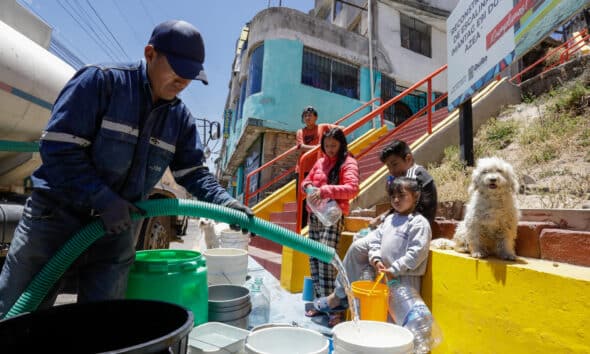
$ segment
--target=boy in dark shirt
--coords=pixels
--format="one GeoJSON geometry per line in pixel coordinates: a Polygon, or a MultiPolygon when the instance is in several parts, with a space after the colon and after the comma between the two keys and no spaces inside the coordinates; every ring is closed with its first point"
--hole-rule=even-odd
{"type": "MultiPolygon", "coordinates": [[[[399,140],[394,140],[382,150],[380,157],[381,162],[389,169],[389,176],[387,176],[387,184],[391,183],[395,178],[403,176],[416,179],[419,183],[421,187],[421,194],[416,211],[420,212],[432,225],[436,214],[437,202],[437,190],[433,178],[424,167],[415,163],[411,150],[406,142],[399,140]]],[[[391,211],[390,210],[373,219],[370,223],[371,228],[376,228],[391,211]]]]}

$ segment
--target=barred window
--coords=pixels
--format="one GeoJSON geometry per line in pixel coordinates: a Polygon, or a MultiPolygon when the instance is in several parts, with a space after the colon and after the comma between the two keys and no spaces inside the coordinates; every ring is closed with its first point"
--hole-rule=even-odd
{"type": "Polygon", "coordinates": [[[431,26],[419,20],[400,13],[401,41],[401,46],[408,49],[428,57],[431,57],[431,26]]]}
{"type": "MultiPolygon", "coordinates": [[[[396,83],[394,79],[382,75],[381,82],[381,97],[384,104],[399,93],[396,90],[396,83]]],[[[385,110],[384,111],[384,118],[390,122],[394,122],[395,110],[394,105],[392,105],[385,110]]]]}
{"type": "Polygon", "coordinates": [[[261,91],[262,76],[263,68],[264,45],[259,45],[252,53],[249,64],[248,77],[248,85],[247,90],[246,97],[261,91]]]}
{"type": "Polygon", "coordinates": [[[302,73],[301,82],[306,85],[325,90],[353,98],[358,99],[359,95],[358,90],[358,82],[359,68],[324,56],[319,55],[308,50],[304,50],[303,55],[302,73]]]}

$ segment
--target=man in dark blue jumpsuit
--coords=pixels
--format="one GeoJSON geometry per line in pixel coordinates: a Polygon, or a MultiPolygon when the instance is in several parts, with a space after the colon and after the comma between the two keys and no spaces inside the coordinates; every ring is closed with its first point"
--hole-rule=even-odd
{"type": "MultiPolygon", "coordinates": [[[[102,221],[106,234],[85,251],[74,265],[78,275],[78,302],[123,298],[126,290],[128,272],[135,256],[133,238],[135,225],[130,218],[130,212],[142,212],[132,204],[144,200],[169,166],[176,181],[198,199],[240,210],[252,217],[252,211],[229,195],[218,183],[204,164],[204,155],[195,120],[185,105],[177,96],[193,80],[207,81],[203,68],[205,54],[203,39],[196,28],[184,21],[167,21],[155,27],[144,53],[145,59],[135,63],[112,65],[89,65],[79,70],[66,85],[55,102],[49,122],[41,137],[40,152],[43,163],[32,175],[34,190],[27,202],[0,276],[0,318],[6,314],[36,274],[74,233],[97,218],[102,221]]],[[[52,306],[57,294],[57,286],[40,307],[52,306]]]]}

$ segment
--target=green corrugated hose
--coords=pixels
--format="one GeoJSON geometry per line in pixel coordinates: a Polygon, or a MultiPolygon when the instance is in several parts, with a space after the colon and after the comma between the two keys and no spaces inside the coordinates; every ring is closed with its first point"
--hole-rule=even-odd
{"type": "MultiPolygon", "coordinates": [[[[193,200],[175,199],[157,199],[137,203],[137,205],[148,213],[144,216],[136,214],[132,215],[133,220],[145,217],[179,215],[197,217],[204,217],[231,224],[240,224],[241,227],[270,240],[317,258],[323,262],[330,263],[336,254],[334,249],[316,241],[304,237],[291,231],[256,217],[250,218],[243,212],[222,206],[193,200]]],[[[96,221],[83,228],[67,241],[65,245],[56,253],[35,277],[6,315],[7,318],[26,312],[35,310],[55,283],[79,255],[104,234],[104,229],[100,221],[96,221]]]]}

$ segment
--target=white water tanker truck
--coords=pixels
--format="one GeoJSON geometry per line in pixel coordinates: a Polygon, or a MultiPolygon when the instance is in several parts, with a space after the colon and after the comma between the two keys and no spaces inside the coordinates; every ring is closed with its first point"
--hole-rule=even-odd
{"type": "MultiPolygon", "coordinates": [[[[22,213],[24,203],[30,191],[29,175],[42,163],[39,154],[36,150],[41,133],[48,121],[53,103],[63,86],[75,72],[73,68],[38,43],[11,26],[7,22],[29,34],[35,33],[36,29],[50,33],[49,27],[27,13],[17,11],[16,16],[24,16],[22,21],[13,18],[7,19],[5,15],[16,15],[0,6],[0,265],[7,251],[15,228],[22,213]]],[[[170,241],[178,235],[185,234],[188,221],[187,217],[164,217],[144,219],[139,231],[137,249],[167,248],[170,241]]],[[[176,184],[168,170],[165,176],[151,192],[149,198],[190,198],[189,194],[181,187],[176,184]]],[[[42,35],[30,37],[44,37],[42,35]]]]}

